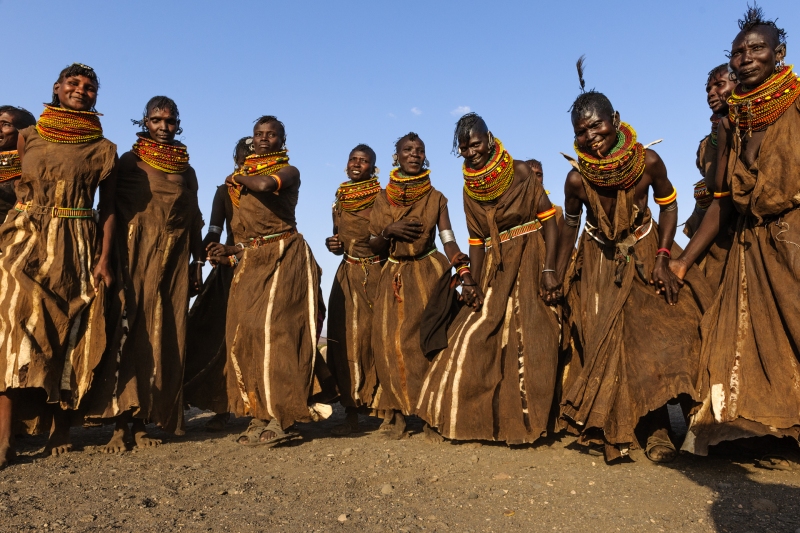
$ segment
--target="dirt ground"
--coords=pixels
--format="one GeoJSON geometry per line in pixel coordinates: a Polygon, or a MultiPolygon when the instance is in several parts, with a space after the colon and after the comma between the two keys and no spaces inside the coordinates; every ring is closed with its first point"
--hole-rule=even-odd
{"type": "MultiPolygon", "coordinates": [[[[683,456],[669,466],[655,465],[645,459],[612,465],[576,446],[569,436],[552,437],[535,446],[509,448],[503,445],[469,443],[433,445],[423,438],[420,421],[412,420],[410,438],[392,442],[377,434],[378,420],[361,417],[364,432],[348,438],[329,438],[329,429],[344,418],[339,407],[328,421],[298,427],[305,439],[274,448],[243,448],[233,438],[247,426],[247,419],[235,419],[222,434],[205,432],[204,425],[211,413],[188,411],[188,432],[181,438],[155,433],[166,440],[161,447],[115,455],[101,454],[99,447],[110,437],[111,427],[72,430],[77,451],[58,458],[42,457],[43,436],[19,440],[20,461],[0,473],[0,531],[139,531],[229,531],[233,532],[392,531],[400,532],[433,531],[481,532],[490,531],[561,531],[800,532],[800,465],[787,472],[755,467],[756,452],[732,446],[707,458],[683,456]]],[[[788,448],[791,461],[800,461],[795,450],[788,448]]]]}

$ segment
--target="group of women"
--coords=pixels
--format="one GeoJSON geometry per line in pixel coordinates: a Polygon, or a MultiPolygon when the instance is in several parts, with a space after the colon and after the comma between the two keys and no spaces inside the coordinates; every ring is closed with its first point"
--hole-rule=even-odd
{"type": "MultiPolygon", "coordinates": [[[[784,281],[797,283],[790,219],[798,202],[772,207],[778,218],[762,217],[777,230],[762,246],[772,262],[761,269],[737,238],[752,229],[742,179],[727,170],[745,144],[743,162],[754,165],[750,147],[773,128],[793,129],[800,109],[800,79],[784,64],[785,34],[753,7],[740,24],[729,64],[712,69],[706,85],[713,129],[699,146],[695,209],[686,226],[692,240],[685,253],[672,242],[677,226],[677,195],[658,154],[638,141],[634,130],[601,92],[583,90],[583,59],[578,62],[581,92],[571,108],[576,158],[566,179],[564,211],[549,201],[539,162],[515,160],[481,117],[469,112],[456,123],[452,152],[462,158],[468,254],[461,249],[452,230],[448,201],[433,185],[423,140],[413,132],[398,138],[386,188],[381,187],[374,150],[362,143],[349,152],[346,177],[336,192],[328,251],[342,257],[328,302],[327,349],[317,346],[326,310],[320,288],[320,268],[296,224],[301,172],[288,161],[285,126],[274,116],[262,116],[234,149],[235,170],[217,190],[205,239],[197,199],[198,183],[185,146],[174,139],[181,126],[176,103],[158,96],[146,104],[134,148],[117,159],[116,146],[105,139],[94,107],[99,83],[92,68],[77,63],[60,72],[52,97],[38,121],[20,107],[0,106],[0,198],[9,212],[0,230],[0,366],[0,461],[13,460],[13,435],[22,421],[30,431],[49,423],[49,452],[68,452],[70,424],[115,422],[108,452],[159,444],[146,433],[148,421],[180,434],[186,404],[215,411],[208,429],[223,428],[231,413],[252,418],[237,442],[245,446],[274,445],[299,437],[295,423],[327,419],[337,398],[347,415],[331,432],[342,437],[359,431],[359,415],[380,416],[382,432],[395,439],[407,435],[407,416],[419,416],[428,440],[491,440],[522,445],[564,428],[585,444],[600,446],[609,462],[641,447],[652,461],[671,461],[677,453],[666,407],[671,403],[691,417],[684,449],[701,454],[722,440],[765,435],[799,438],[796,350],[791,303],[774,296],[771,347],[785,341],[781,354],[760,355],[767,338],[740,327],[752,304],[746,290],[758,291],[761,308],[769,269],[794,269],[784,281]],[[647,205],[651,190],[660,211],[656,222],[647,205]],[[719,348],[733,326],[735,349],[719,348]],[[783,391],[780,401],[764,399],[763,391],[783,391]],[[202,268],[207,260],[215,267],[203,284],[202,268]],[[746,278],[744,293],[730,294],[746,278]],[[581,220],[585,229],[575,249],[581,220]],[[731,189],[738,213],[730,209],[731,189]]],[[[755,188],[778,194],[757,175],[755,188]]]]}

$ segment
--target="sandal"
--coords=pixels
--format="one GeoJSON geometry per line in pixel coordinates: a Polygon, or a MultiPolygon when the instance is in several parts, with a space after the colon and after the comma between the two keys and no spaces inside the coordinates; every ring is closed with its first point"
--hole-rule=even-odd
{"type": "Polygon", "coordinates": [[[773,470],[792,471],[792,463],[784,456],[774,454],[764,455],[761,459],[756,460],[757,465],[762,468],[773,470]]]}
{"type": "Polygon", "coordinates": [[[267,446],[271,447],[284,442],[300,437],[300,434],[296,432],[285,432],[273,418],[268,424],[265,421],[253,418],[246,431],[239,436],[236,442],[241,445],[253,447],[258,446],[267,446]],[[260,437],[269,430],[274,436],[265,440],[260,437]]]}
{"type": "Polygon", "coordinates": [[[648,439],[645,451],[645,456],[650,460],[656,463],[665,463],[672,462],[677,456],[677,451],[671,440],[662,438],[652,434],[648,439]],[[667,448],[672,452],[665,455],[662,452],[662,457],[656,458],[651,455],[655,448],[667,448]]]}

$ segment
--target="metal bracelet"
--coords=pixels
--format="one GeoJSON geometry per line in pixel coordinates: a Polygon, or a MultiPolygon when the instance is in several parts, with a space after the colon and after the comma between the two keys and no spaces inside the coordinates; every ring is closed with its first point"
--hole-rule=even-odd
{"type": "Polygon", "coordinates": [[[581,216],[582,218],[583,211],[581,210],[578,214],[574,215],[565,212],[565,224],[571,227],[579,227],[581,216]]]}
{"type": "Polygon", "coordinates": [[[213,225],[209,225],[208,232],[208,233],[221,234],[223,230],[223,228],[219,226],[213,225]]]}
{"type": "Polygon", "coordinates": [[[665,206],[662,206],[661,209],[662,212],[668,212],[672,211],[677,210],[678,206],[677,201],[673,201],[673,202],[665,206]]]}
{"type": "Polygon", "coordinates": [[[455,236],[453,230],[441,230],[439,233],[439,237],[441,242],[443,246],[451,242],[456,242],[455,236]]]}

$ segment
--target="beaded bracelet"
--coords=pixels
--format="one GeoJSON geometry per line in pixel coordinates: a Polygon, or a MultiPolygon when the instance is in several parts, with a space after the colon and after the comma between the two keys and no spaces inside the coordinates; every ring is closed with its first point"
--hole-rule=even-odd
{"type": "Polygon", "coordinates": [[[661,206],[665,206],[670,204],[676,201],[677,196],[677,192],[673,186],[673,190],[671,194],[667,196],[662,198],[654,197],[654,201],[661,206]]]}
{"type": "Polygon", "coordinates": [[[537,217],[541,224],[542,223],[551,218],[555,215],[557,211],[555,207],[551,207],[551,208],[543,212],[536,214],[536,219],[537,217]]]}
{"type": "Polygon", "coordinates": [[[228,257],[230,265],[230,266],[235,267],[239,262],[239,261],[235,254],[233,254],[229,256],[228,257]]]}
{"type": "Polygon", "coordinates": [[[277,185],[277,189],[273,192],[277,192],[281,190],[282,182],[280,178],[277,174],[273,174],[269,176],[272,177],[275,181],[277,185]]]}
{"type": "Polygon", "coordinates": [[[669,249],[663,248],[661,248],[657,250],[656,258],[657,257],[663,253],[664,255],[665,253],[668,258],[671,258],[671,253],[669,249]]]}
{"type": "Polygon", "coordinates": [[[484,246],[484,242],[482,239],[476,238],[469,238],[468,241],[469,246],[484,246]]]}
{"type": "Polygon", "coordinates": [[[714,192],[713,194],[713,198],[717,199],[730,196],[732,191],[728,190],[730,191],[718,192],[714,192]]]}

